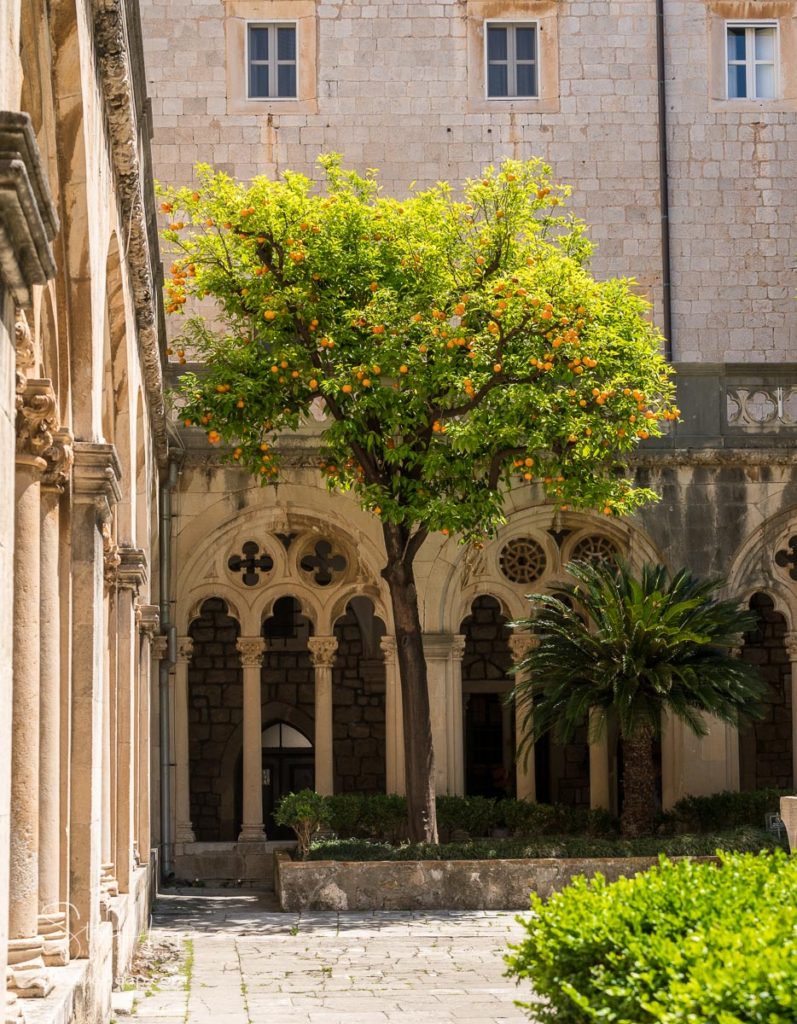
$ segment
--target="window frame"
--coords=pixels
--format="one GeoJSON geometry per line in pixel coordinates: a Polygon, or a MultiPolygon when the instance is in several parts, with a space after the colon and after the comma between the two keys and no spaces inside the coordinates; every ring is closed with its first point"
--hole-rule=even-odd
{"type": "Polygon", "coordinates": [[[769,102],[780,98],[780,24],[778,19],[726,19],[724,25],[724,61],[725,99],[729,102],[769,102]],[[774,84],[773,96],[758,96],[756,92],[756,78],[755,71],[757,64],[770,64],[769,60],[757,62],[755,54],[755,29],[774,29],[774,55],[772,60],[774,84]],[[745,29],[745,47],[747,56],[743,62],[733,60],[733,67],[744,65],[746,72],[746,96],[731,97],[730,78],[731,62],[729,36],[731,29],[745,29]],[[752,51],[748,44],[752,38],[752,51]]]}
{"type": "Polygon", "coordinates": [[[541,99],[541,65],[540,24],[539,19],[526,19],[508,18],[506,19],[485,19],[483,23],[484,71],[484,99],[491,102],[520,101],[537,101],[541,99]],[[535,93],[520,95],[511,93],[512,84],[516,89],[517,77],[516,36],[514,31],[507,35],[507,77],[508,91],[507,95],[491,95],[489,91],[489,71],[491,62],[489,58],[489,30],[494,27],[507,29],[534,28],[534,44],[535,60],[522,62],[526,64],[531,64],[534,69],[534,79],[535,93]],[[509,71],[514,69],[514,75],[510,76],[509,71]]]}
{"type": "Polygon", "coordinates": [[[296,102],[300,97],[300,66],[299,21],[290,19],[245,19],[245,68],[246,102],[296,102]],[[295,70],[295,90],[293,95],[283,97],[276,94],[265,96],[256,96],[251,94],[251,70],[254,59],[251,55],[251,29],[269,29],[268,43],[271,54],[272,29],[274,37],[274,60],[257,61],[258,66],[266,65],[269,70],[269,91],[273,85],[278,88],[278,70],[280,63],[293,66],[295,70]],[[295,54],[292,61],[279,60],[277,46],[277,29],[293,27],[295,34],[295,54]]]}

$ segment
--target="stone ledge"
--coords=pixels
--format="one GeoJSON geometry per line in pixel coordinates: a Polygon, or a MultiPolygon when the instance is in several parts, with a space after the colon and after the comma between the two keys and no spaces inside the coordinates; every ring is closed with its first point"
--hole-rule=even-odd
{"type": "Polygon", "coordinates": [[[295,841],[265,841],[259,842],[200,842],[175,844],[174,855],[174,878],[171,884],[179,884],[180,880],[187,882],[198,880],[204,883],[229,884],[240,883],[243,888],[257,887],[271,889],[273,885],[273,870],[275,853],[295,848],[295,841]]]}
{"type": "MultiPolygon", "coordinates": [[[[657,864],[658,857],[459,861],[350,862],[322,861],[294,862],[283,852],[275,852],[275,889],[282,911],[461,910],[528,910],[530,891],[545,898],[569,884],[574,877],[581,875],[591,878],[599,872],[610,882],[642,872],[657,864]]],[[[715,857],[694,857],[695,861],[716,862],[715,857]]]]}

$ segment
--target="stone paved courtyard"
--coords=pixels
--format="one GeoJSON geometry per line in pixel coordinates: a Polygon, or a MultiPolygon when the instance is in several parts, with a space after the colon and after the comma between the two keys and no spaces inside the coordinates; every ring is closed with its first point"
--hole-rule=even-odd
{"type": "Polygon", "coordinates": [[[132,1018],[143,1024],[378,1024],[396,1021],[405,1024],[517,1024],[528,1019],[514,1004],[513,999],[529,995],[504,976],[503,954],[507,943],[522,934],[511,912],[472,912],[280,913],[274,909],[272,894],[190,892],[159,896],[153,917],[152,941],[177,943],[181,949],[182,969],[138,996],[132,1018]]]}

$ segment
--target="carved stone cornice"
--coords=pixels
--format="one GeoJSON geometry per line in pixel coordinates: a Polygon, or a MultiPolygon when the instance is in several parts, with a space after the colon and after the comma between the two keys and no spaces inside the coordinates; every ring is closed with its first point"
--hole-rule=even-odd
{"type": "Polygon", "coordinates": [[[56,270],[50,244],[59,226],[30,117],[22,112],[0,111],[0,272],[18,307],[29,308],[33,302],[32,290],[34,285],[41,285],[55,276],[56,270]]]}
{"type": "Polygon", "coordinates": [[[263,656],[266,649],[266,641],[261,637],[240,637],[236,642],[236,647],[240,655],[240,660],[242,667],[261,667],[263,656]]]}
{"type": "Polygon", "coordinates": [[[53,446],[53,433],[57,428],[58,420],[56,399],[50,380],[26,379],[17,394],[16,427],[16,452],[18,458],[42,458],[44,453],[53,446]]]}
{"type": "Polygon", "coordinates": [[[513,660],[515,663],[519,662],[528,654],[539,646],[539,638],[531,634],[522,632],[513,634],[508,637],[508,643],[513,660]]]}
{"type": "Polygon", "coordinates": [[[187,636],[178,637],[177,644],[177,663],[189,663],[193,655],[194,643],[192,638],[187,636]]]}
{"type": "Polygon", "coordinates": [[[308,637],[308,647],[312,663],[315,668],[324,667],[331,668],[334,664],[338,647],[338,639],[333,636],[308,637]]]}
{"type": "Polygon", "coordinates": [[[144,550],[127,545],[119,545],[117,551],[119,560],[116,575],[117,582],[120,587],[131,590],[137,594],[142,587],[146,585],[148,578],[148,560],[144,550]]]}
{"type": "Polygon", "coordinates": [[[160,613],[158,605],[137,603],[136,608],[136,619],[140,633],[146,636],[152,641],[157,634],[160,626],[160,613]]]}
{"type": "Polygon", "coordinates": [[[60,494],[64,493],[70,478],[74,461],[73,437],[67,429],[62,428],[54,433],[52,445],[43,452],[42,456],[47,464],[42,481],[42,486],[52,492],[60,494]]]}

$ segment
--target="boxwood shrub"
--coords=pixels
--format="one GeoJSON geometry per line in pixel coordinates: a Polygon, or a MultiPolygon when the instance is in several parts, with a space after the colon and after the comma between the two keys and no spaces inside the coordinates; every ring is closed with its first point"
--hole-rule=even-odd
{"type": "Polygon", "coordinates": [[[523,1004],[533,1020],[572,1024],[602,1021],[624,1024],[790,1024],[797,1018],[797,859],[779,850],[763,855],[722,853],[720,868],[706,863],[660,861],[658,868],[608,885],[603,878],[579,879],[544,903],[532,894],[530,917],[525,921],[526,937],[507,955],[508,974],[530,984],[539,1000],[523,1004]]]}

